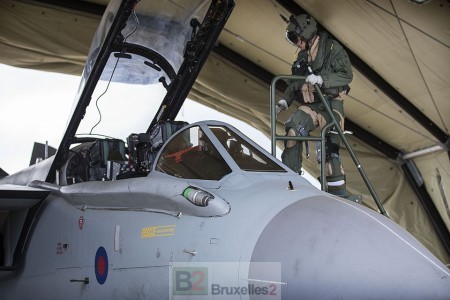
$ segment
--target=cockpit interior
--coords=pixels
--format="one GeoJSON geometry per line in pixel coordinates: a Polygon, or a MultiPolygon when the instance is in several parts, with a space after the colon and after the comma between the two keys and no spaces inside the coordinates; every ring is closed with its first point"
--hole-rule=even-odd
{"type": "Polygon", "coordinates": [[[130,134],[125,142],[121,139],[84,137],[77,138],[78,144],[69,151],[69,155],[61,170],[60,185],[69,185],[89,181],[108,181],[147,176],[152,170],[164,173],[179,178],[189,179],[218,180],[236,170],[251,172],[287,172],[274,158],[260,150],[246,138],[229,125],[219,122],[201,122],[190,125],[185,122],[177,121],[158,122],[148,133],[130,134]]]}

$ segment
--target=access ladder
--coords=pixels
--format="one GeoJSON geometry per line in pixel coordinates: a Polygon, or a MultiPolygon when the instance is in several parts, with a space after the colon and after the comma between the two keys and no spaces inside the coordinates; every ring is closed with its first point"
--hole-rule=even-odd
{"type": "MultiPolygon", "coordinates": [[[[320,146],[321,162],[326,161],[325,144],[326,134],[329,128],[334,126],[351,157],[374,200],[381,214],[388,216],[371,183],[363,169],[358,159],[352,149],[350,144],[345,136],[321,91],[319,86],[316,83],[314,86],[320,99],[331,119],[331,122],[322,128],[321,131],[320,137],[310,136],[302,137],[304,136],[281,136],[276,134],[276,111],[275,113],[276,84],[278,80],[287,79],[304,80],[306,76],[290,75],[278,75],[273,78],[270,87],[270,106],[271,128],[271,147],[272,155],[276,157],[276,141],[279,140],[314,141],[320,141],[321,147],[320,146]]],[[[328,189],[325,179],[325,171],[326,163],[321,163],[321,171],[320,182],[322,191],[327,191],[328,189]]]]}

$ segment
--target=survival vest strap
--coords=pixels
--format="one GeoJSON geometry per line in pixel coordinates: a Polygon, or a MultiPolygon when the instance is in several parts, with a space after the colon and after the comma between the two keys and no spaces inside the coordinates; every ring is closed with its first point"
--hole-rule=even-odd
{"type": "Polygon", "coordinates": [[[345,86],[335,87],[325,88],[321,88],[322,93],[332,98],[335,98],[339,96],[339,95],[342,91],[346,91],[346,94],[349,94],[350,90],[350,86],[348,85],[343,85],[345,86]]]}

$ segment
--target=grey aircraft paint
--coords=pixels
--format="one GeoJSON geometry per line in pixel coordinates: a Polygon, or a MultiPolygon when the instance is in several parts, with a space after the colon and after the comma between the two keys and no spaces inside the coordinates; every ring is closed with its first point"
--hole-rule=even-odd
{"type": "MultiPolygon", "coordinates": [[[[205,121],[189,124],[172,122],[235,3],[228,1],[199,2],[191,1],[175,7],[171,1],[140,1],[111,1],[93,43],[71,119],[56,155],[15,174],[0,179],[0,222],[1,244],[0,293],[3,299],[197,299],[362,299],[448,299],[450,292],[450,273],[446,267],[406,231],[383,215],[365,207],[318,190],[229,124],[215,121],[205,121]],[[167,92],[149,129],[140,135],[130,128],[128,141],[91,135],[79,136],[77,130],[85,116],[101,72],[115,70],[107,62],[126,62],[118,68],[126,75],[126,66],[135,56],[167,80],[167,92]],[[158,22],[171,13],[165,8],[171,8],[177,29],[183,24],[196,33],[189,35],[190,43],[182,55],[184,62],[180,65],[150,50],[150,45],[138,43],[125,37],[137,23],[136,19],[152,20],[150,12],[156,10],[158,22]],[[191,7],[199,8],[195,12],[205,12],[198,24],[194,21],[182,22],[175,16],[192,16],[191,7]],[[163,146],[155,145],[156,136],[164,140],[163,146]]],[[[124,126],[129,124],[120,118],[112,121],[124,126]]],[[[133,114],[128,110],[122,110],[118,115],[133,114]]],[[[131,96],[123,102],[132,103],[131,96]]]]}

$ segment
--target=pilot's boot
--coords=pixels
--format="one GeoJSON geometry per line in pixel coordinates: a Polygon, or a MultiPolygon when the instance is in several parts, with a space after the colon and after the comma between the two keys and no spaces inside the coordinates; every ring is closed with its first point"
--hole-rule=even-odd
{"type": "Polygon", "coordinates": [[[328,187],[328,192],[334,195],[353,201],[357,203],[362,204],[362,195],[356,195],[349,193],[346,189],[346,180],[343,168],[340,162],[340,158],[337,154],[332,154],[332,157],[328,160],[326,164],[326,168],[327,174],[326,179],[328,187]]]}
{"type": "Polygon", "coordinates": [[[362,196],[349,193],[346,189],[346,185],[345,178],[342,183],[339,183],[339,185],[332,185],[335,183],[331,181],[330,182],[327,176],[328,188],[328,192],[332,194],[360,204],[362,204],[362,196]]]}

